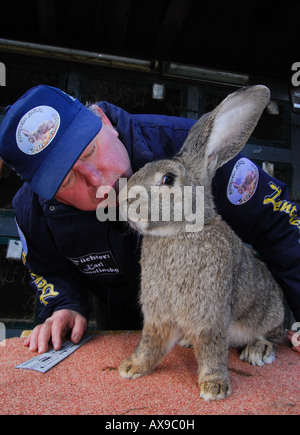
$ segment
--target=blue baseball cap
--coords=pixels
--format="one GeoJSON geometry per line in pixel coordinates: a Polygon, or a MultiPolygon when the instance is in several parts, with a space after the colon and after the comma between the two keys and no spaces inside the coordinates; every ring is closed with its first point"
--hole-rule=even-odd
{"type": "Polygon", "coordinates": [[[0,127],[0,156],[6,164],[14,168],[24,181],[41,197],[48,200],[53,198],[67,175],[84,150],[94,138],[102,127],[101,119],[73,97],[54,87],[40,85],[31,89],[27,92],[11,106],[6,109],[7,113],[0,127]]]}

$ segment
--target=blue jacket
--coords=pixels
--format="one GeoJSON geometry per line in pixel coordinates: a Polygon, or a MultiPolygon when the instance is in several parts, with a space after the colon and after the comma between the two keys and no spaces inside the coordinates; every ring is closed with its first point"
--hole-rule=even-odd
{"type": "MultiPolygon", "coordinates": [[[[140,239],[136,233],[129,230],[125,222],[98,222],[95,212],[80,211],[55,200],[46,201],[37,196],[25,183],[15,197],[13,203],[23,245],[24,262],[31,272],[32,282],[38,293],[41,304],[40,318],[44,320],[57,310],[65,308],[74,310],[89,318],[88,289],[98,297],[97,316],[103,320],[99,327],[103,329],[134,329],[142,325],[138,304],[139,278],[139,259],[140,239]]],[[[287,186],[272,178],[242,156],[238,156],[218,170],[213,182],[213,190],[217,210],[245,242],[254,246],[280,283],[296,319],[300,321],[300,220],[297,216],[298,210],[289,200],[287,186]],[[240,169],[244,165],[247,174],[241,175],[240,169]]],[[[131,115],[119,108],[106,102],[98,103],[118,131],[120,139],[128,151],[134,172],[150,161],[173,156],[181,147],[194,121],[189,119],[156,115],[131,115]]]]}

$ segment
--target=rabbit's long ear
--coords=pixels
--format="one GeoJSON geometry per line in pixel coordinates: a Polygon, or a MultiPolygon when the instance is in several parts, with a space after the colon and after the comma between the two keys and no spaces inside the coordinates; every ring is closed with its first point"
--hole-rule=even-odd
{"type": "Polygon", "coordinates": [[[243,88],[227,97],[216,109],[199,120],[192,129],[188,138],[182,148],[182,152],[189,155],[194,161],[197,161],[198,167],[206,168],[207,176],[213,176],[216,169],[237,155],[243,147],[253,131],[260,117],[270,98],[270,92],[267,87],[259,85],[247,88],[243,88]]]}

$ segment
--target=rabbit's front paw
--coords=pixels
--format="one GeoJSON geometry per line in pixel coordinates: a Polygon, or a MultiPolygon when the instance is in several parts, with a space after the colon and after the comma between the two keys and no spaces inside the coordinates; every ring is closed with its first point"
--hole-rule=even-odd
{"type": "Polygon", "coordinates": [[[148,371],[143,370],[137,359],[135,355],[133,354],[132,356],[126,359],[120,364],[119,369],[119,375],[125,379],[135,379],[148,373],[146,372],[148,371]]]}
{"type": "Polygon", "coordinates": [[[210,381],[204,382],[200,384],[200,397],[207,401],[220,400],[226,398],[227,396],[231,394],[231,390],[230,383],[227,381],[217,380],[219,381],[210,381]]]}
{"type": "Polygon", "coordinates": [[[246,345],[240,357],[240,359],[249,363],[255,366],[262,366],[265,364],[270,364],[274,362],[276,358],[276,346],[272,343],[266,340],[258,340],[253,343],[246,345]]]}

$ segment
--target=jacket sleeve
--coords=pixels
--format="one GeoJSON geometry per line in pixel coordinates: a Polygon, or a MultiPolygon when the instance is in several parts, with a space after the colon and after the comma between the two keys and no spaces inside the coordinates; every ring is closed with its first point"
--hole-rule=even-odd
{"type": "Polygon", "coordinates": [[[248,199],[234,202],[230,196],[245,180],[238,178],[237,169],[241,159],[247,160],[250,168],[254,163],[240,155],[238,156],[218,170],[213,183],[213,189],[217,210],[227,222],[242,239],[246,243],[251,244],[257,251],[262,259],[267,265],[281,286],[296,320],[300,322],[300,217],[298,207],[289,200],[289,188],[278,180],[271,177],[256,165],[256,187],[249,194],[248,199]]]}
{"type": "Polygon", "coordinates": [[[49,230],[38,206],[35,201],[25,201],[21,194],[17,194],[13,203],[15,209],[18,228],[23,248],[23,262],[29,270],[32,281],[31,282],[37,293],[41,306],[39,317],[42,321],[51,316],[53,312],[63,309],[69,309],[78,312],[88,319],[89,313],[89,307],[82,277],[67,259],[62,258],[57,251],[49,230]]]}

